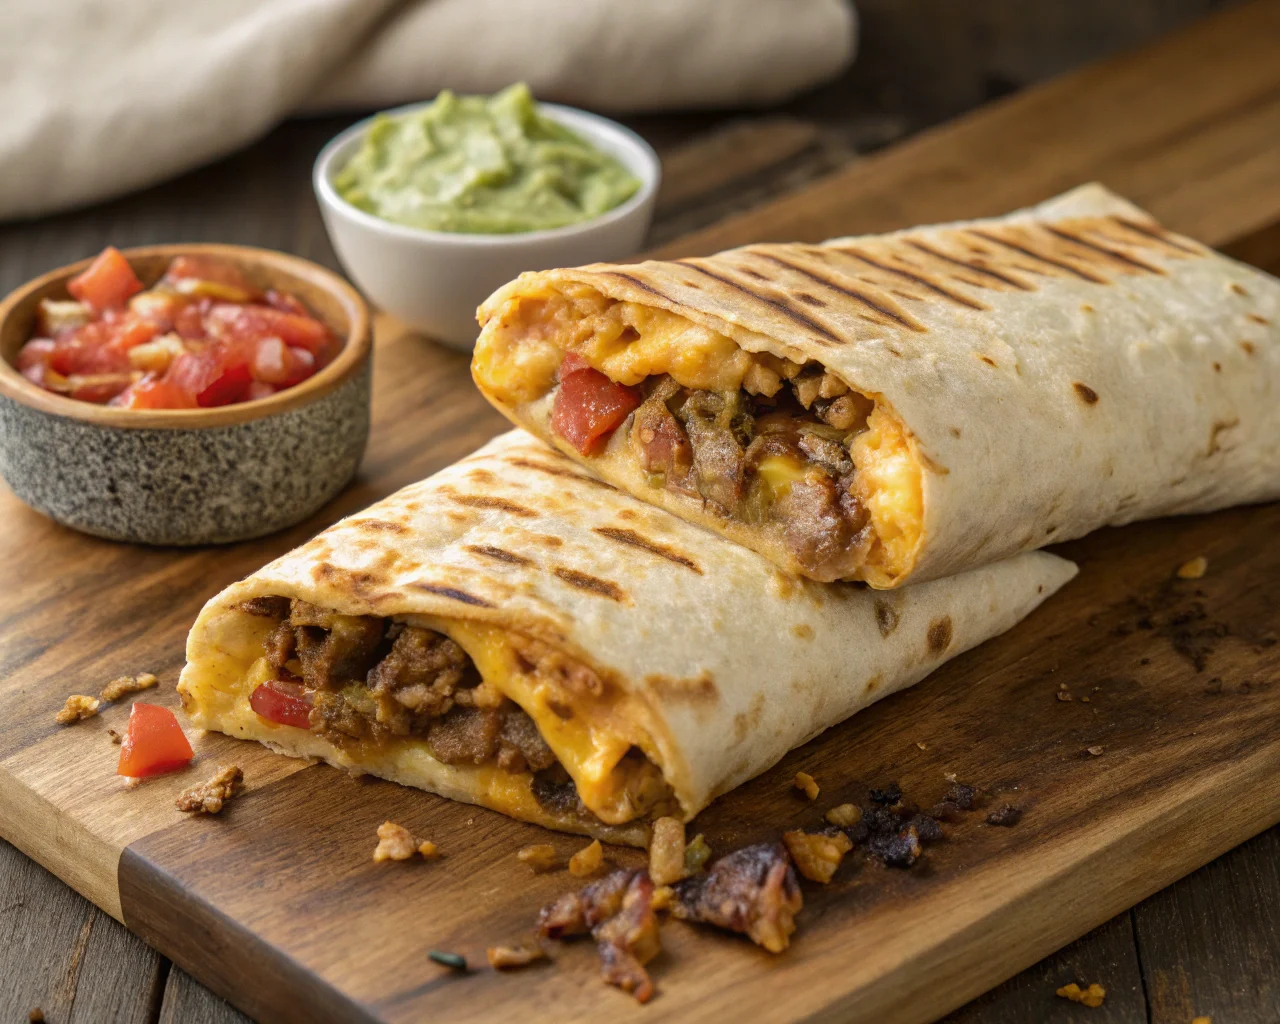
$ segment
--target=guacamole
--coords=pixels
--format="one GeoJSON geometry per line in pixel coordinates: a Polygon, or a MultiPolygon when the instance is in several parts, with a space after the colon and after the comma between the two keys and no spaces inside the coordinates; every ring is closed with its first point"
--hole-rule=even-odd
{"type": "Polygon", "coordinates": [[[624,203],[641,184],[613,156],[603,153],[560,124],[540,114],[528,86],[518,83],[490,97],[457,95],[444,90],[429,107],[401,116],[378,115],[368,130],[360,148],[335,178],[336,189],[347,202],[369,213],[397,224],[439,231],[486,234],[506,234],[556,228],[592,219],[624,203]]]}

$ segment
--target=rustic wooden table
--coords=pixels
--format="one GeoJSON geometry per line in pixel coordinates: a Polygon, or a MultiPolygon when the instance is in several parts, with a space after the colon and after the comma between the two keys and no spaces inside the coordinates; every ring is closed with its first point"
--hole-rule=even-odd
{"type": "MultiPolygon", "coordinates": [[[[1280,830],[1276,827],[1147,900],[950,1016],[951,1024],[990,1024],[1033,1020],[1186,1024],[1211,1010],[1214,1024],[1262,1024],[1280,1019],[1280,830]],[[1104,983],[1109,997],[1099,1010],[1054,1000],[1046,1017],[1045,993],[1072,979],[1104,983]]],[[[168,241],[223,241],[283,249],[336,268],[310,189],[310,164],[322,144],[351,118],[289,123],[241,154],[139,195],[60,217],[0,227],[0,294],[47,268],[90,254],[109,242],[121,246],[168,241]]],[[[156,1021],[212,1024],[246,1019],[69,888],[7,844],[0,841],[0,1021],[17,1021],[38,1005],[50,1021],[156,1021]]],[[[633,125],[656,144],[664,160],[666,179],[651,240],[655,246],[808,182],[920,126],[923,119],[867,108],[865,100],[844,104],[829,89],[818,107],[812,101],[766,115],[733,118],[705,115],[636,120],[633,125]]]]}

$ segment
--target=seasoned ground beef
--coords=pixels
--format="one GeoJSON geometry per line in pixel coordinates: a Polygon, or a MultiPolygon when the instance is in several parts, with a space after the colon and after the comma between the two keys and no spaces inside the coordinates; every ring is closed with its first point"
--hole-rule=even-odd
{"type": "Polygon", "coordinates": [[[698,497],[719,514],[750,523],[776,523],[783,531],[783,540],[800,563],[814,571],[839,559],[869,536],[869,515],[852,492],[855,472],[848,446],[873,407],[871,401],[852,392],[832,374],[807,369],[772,395],[752,394],[746,389],[724,394],[683,388],[667,376],[648,381],[649,395],[634,415],[630,442],[642,467],[650,474],[654,485],[698,497]],[[804,469],[804,477],[776,496],[757,472],[763,460],[780,457],[804,469]]]}
{"type": "MultiPolygon", "coordinates": [[[[348,616],[297,600],[262,598],[239,606],[254,616],[277,612],[282,619],[265,641],[265,655],[282,679],[296,679],[312,697],[311,729],[335,744],[377,742],[390,737],[425,737],[435,757],[444,763],[480,765],[493,762],[510,773],[543,772],[554,767],[568,779],[533,722],[517,704],[504,698],[495,706],[475,707],[474,690],[482,680],[470,658],[453,640],[436,631],[372,617],[348,616]]],[[[581,806],[571,780],[567,784],[575,810],[581,806]]]]}

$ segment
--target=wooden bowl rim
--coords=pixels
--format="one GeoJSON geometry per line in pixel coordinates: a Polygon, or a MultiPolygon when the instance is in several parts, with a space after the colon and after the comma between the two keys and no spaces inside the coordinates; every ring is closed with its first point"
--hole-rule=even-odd
{"type": "MultiPolygon", "coordinates": [[[[302,406],[329,394],[356,372],[369,356],[372,341],[371,318],[366,302],[353,287],[335,272],[303,258],[277,251],[224,243],[173,243],[136,247],[120,250],[131,263],[144,258],[208,255],[251,267],[271,266],[310,283],[336,297],[346,313],[350,328],[339,355],[318,373],[299,384],[268,397],[219,407],[194,409],[128,410],[77,400],[48,391],[24,378],[8,360],[0,357],[0,394],[41,412],[97,426],[130,429],[200,429],[235,425],[268,417],[302,406]]],[[[45,273],[14,290],[0,304],[0,332],[18,307],[33,293],[69,279],[85,269],[95,257],[89,257],[45,273]]]]}

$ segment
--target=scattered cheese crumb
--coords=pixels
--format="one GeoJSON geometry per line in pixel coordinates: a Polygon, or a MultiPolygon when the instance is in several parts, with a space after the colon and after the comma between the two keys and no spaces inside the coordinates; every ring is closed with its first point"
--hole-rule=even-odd
{"type": "Polygon", "coordinates": [[[549,844],[536,844],[520,849],[517,854],[517,859],[526,864],[536,873],[543,873],[555,869],[558,865],[558,858],[555,847],[549,844]]]}
{"type": "Polygon", "coordinates": [[[655,913],[669,909],[675,897],[675,891],[670,885],[663,885],[655,888],[650,904],[651,908],[655,913]]]}
{"type": "Polygon", "coordinates": [[[1088,753],[1093,756],[1099,756],[1104,753],[1104,747],[1100,745],[1094,745],[1086,748],[1088,753]]]}
{"type": "Polygon", "coordinates": [[[803,772],[798,772],[795,777],[794,783],[794,787],[804,792],[809,800],[815,800],[819,794],[820,788],[813,777],[807,773],[803,772]]]}
{"type": "Polygon", "coordinates": [[[1178,578],[1188,580],[1201,579],[1207,571],[1208,561],[1205,556],[1197,556],[1179,566],[1175,573],[1178,578]]]}
{"type": "Polygon", "coordinates": [[[179,810],[189,813],[217,814],[222,810],[225,803],[235,794],[236,788],[243,778],[242,770],[237,766],[220,766],[218,772],[204,783],[192,787],[184,791],[177,797],[175,804],[179,810]]]}
{"type": "Polygon", "coordinates": [[[1212,1024],[1211,1018],[1207,1016],[1196,1016],[1191,1022],[1191,1024],[1212,1024]]]}
{"type": "Polygon", "coordinates": [[[683,823],[673,817],[660,817],[653,824],[649,849],[649,874],[655,885],[669,885],[685,877],[685,832],[683,823]]]}
{"type": "Polygon", "coordinates": [[[29,1011],[28,1020],[31,1024],[42,1024],[46,1019],[42,1010],[40,1007],[35,1007],[29,1011]]]}
{"type": "Polygon", "coordinates": [[[103,701],[113,702],[129,694],[142,691],[156,686],[159,680],[153,673],[142,673],[136,676],[125,676],[117,678],[106,685],[101,691],[100,696],[103,701]]]}
{"type": "Polygon", "coordinates": [[[71,695],[66,700],[64,707],[55,716],[55,720],[60,724],[66,725],[92,717],[97,714],[100,707],[100,701],[96,698],[83,695],[71,695]]]}
{"type": "Polygon", "coordinates": [[[1071,693],[1064,689],[1060,689],[1056,695],[1057,700],[1065,702],[1071,701],[1074,699],[1071,693]]]}
{"type": "Polygon", "coordinates": [[[953,772],[944,773],[944,779],[951,783],[957,783],[957,773],[953,772]]]}
{"type": "Polygon", "coordinates": [[[406,828],[390,821],[386,821],[376,829],[379,842],[373,854],[374,863],[378,863],[388,860],[404,861],[410,859],[417,853],[428,859],[440,856],[434,844],[417,838],[406,828]]]}
{"type": "Polygon", "coordinates": [[[825,814],[825,820],[831,824],[841,828],[846,828],[855,825],[862,819],[863,813],[860,807],[851,803],[845,803],[832,808],[825,814]]]}
{"type": "Polygon", "coordinates": [[[915,746],[922,751],[927,751],[928,749],[927,743],[922,741],[917,741],[915,746]]]}
{"type": "Polygon", "coordinates": [[[598,838],[586,847],[580,850],[571,857],[569,863],[569,870],[571,874],[580,877],[585,877],[593,874],[600,869],[604,862],[603,849],[598,838]]]}
{"type": "Polygon", "coordinates": [[[122,741],[122,736],[114,729],[108,727],[107,733],[112,743],[118,746],[122,741]]]}
{"type": "Polygon", "coordinates": [[[833,835],[815,834],[806,833],[800,830],[784,832],[783,840],[800,874],[811,880],[825,884],[829,882],[845,856],[853,846],[852,842],[844,832],[837,832],[833,835]]]}
{"type": "Polygon", "coordinates": [[[1087,989],[1083,989],[1077,984],[1073,982],[1056,990],[1057,996],[1094,1008],[1101,1006],[1105,998],[1106,990],[1100,985],[1096,983],[1090,984],[1087,989]]]}
{"type": "Polygon", "coordinates": [[[526,940],[512,946],[500,946],[490,947],[485,951],[490,965],[496,969],[504,970],[522,967],[547,957],[546,951],[535,940],[526,940]]]}

